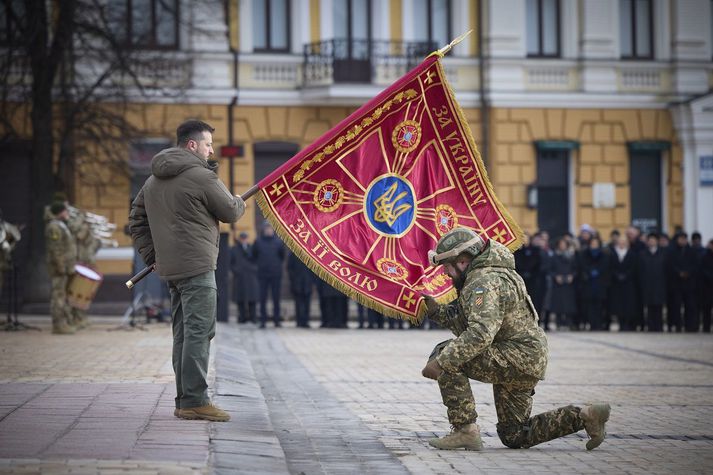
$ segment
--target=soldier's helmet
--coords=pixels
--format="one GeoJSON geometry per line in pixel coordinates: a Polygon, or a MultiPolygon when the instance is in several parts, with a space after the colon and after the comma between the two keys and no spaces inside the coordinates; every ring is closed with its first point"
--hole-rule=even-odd
{"type": "Polygon", "coordinates": [[[439,240],[435,250],[429,251],[428,256],[430,264],[434,266],[454,261],[461,253],[466,252],[475,257],[481,253],[485,246],[485,241],[475,232],[469,228],[461,227],[457,227],[444,234],[439,240]]]}

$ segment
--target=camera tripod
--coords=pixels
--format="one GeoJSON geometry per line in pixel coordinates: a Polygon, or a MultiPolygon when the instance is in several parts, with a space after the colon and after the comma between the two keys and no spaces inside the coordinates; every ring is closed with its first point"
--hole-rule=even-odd
{"type": "Polygon", "coordinates": [[[13,262],[10,262],[10,268],[7,274],[9,276],[6,287],[8,291],[8,308],[7,319],[3,329],[6,331],[11,331],[32,330],[41,331],[40,328],[22,323],[18,319],[17,277],[17,272],[16,267],[13,262]]]}

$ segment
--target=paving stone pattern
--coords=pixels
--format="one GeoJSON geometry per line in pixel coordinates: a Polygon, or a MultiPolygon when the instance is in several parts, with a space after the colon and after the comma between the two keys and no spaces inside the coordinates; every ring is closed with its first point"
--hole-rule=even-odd
{"type": "Polygon", "coordinates": [[[713,473],[713,339],[710,335],[561,332],[550,334],[550,363],[546,380],[538,386],[533,411],[540,412],[571,403],[608,400],[613,406],[608,438],[598,450],[586,452],[584,432],[526,450],[507,450],[497,438],[491,386],[472,382],[486,448],[483,452],[439,451],[429,447],[426,439],[449,431],[437,385],[419,374],[433,345],[451,336],[445,331],[395,330],[257,329],[252,325],[220,324],[212,351],[209,380],[214,401],[233,415],[229,423],[178,420],[173,415],[174,380],[171,365],[171,330],[167,324],[149,324],[146,331],[112,331],[119,319],[95,319],[92,328],[70,336],[51,336],[46,316],[27,320],[43,328],[42,332],[0,333],[0,473],[65,474],[196,474],[219,473],[295,474],[608,473],[713,473]]]}
{"type": "Polygon", "coordinates": [[[584,432],[526,450],[509,450],[500,443],[495,430],[496,417],[490,385],[472,382],[486,449],[482,452],[438,451],[427,445],[427,438],[444,435],[449,429],[436,383],[420,377],[420,371],[435,343],[451,337],[447,331],[421,331],[327,330],[297,331],[284,329],[278,333],[287,348],[331,394],[362,420],[412,473],[713,473],[713,338],[709,335],[597,333],[550,333],[550,362],[546,380],[537,386],[533,414],[571,403],[579,404],[589,401],[609,401],[612,405],[611,421],[608,425],[609,437],[599,449],[589,452],[584,449],[584,432]]]}

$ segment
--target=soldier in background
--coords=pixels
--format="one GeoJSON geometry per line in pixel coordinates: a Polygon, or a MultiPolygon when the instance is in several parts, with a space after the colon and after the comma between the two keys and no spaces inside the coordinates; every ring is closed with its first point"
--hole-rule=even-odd
{"type": "Polygon", "coordinates": [[[533,389],[544,377],[548,359],[548,345],[544,332],[538,325],[538,318],[523,281],[515,271],[514,257],[506,247],[491,239],[486,242],[470,229],[458,227],[443,235],[434,251],[429,251],[429,261],[433,266],[444,265],[446,272],[452,280],[458,296],[457,300],[441,306],[432,297],[424,295],[428,317],[448,328],[456,335],[455,339],[444,341],[436,346],[422,372],[423,376],[438,382],[452,431],[449,435],[428,441],[433,446],[440,449],[482,450],[482,444],[475,405],[469,378],[492,384],[498,421],[497,432],[503,444],[511,448],[527,448],[585,429],[590,438],[585,447],[590,450],[600,445],[605,436],[605,425],[611,409],[608,404],[588,405],[582,408],[570,405],[531,417],[533,389]]]}
{"type": "Polygon", "coordinates": [[[248,240],[248,233],[241,231],[236,241],[230,252],[230,261],[231,271],[233,275],[233,298],[236,304],[238,311],[237,323],[244,323],[248,322],[257,323],[256,318],[256,307],[259,294],[259,287],[257,279],[257,266],[252,256],[252,246],[248,240]]]}
{"type": "Polygon", "coordinates": [[[69,279],[74,273],[74,267],[76,263],[77,250],[75,240],[65,223],[69,217],[69,212],[66,205],[61,202],[55,202],[49,208],[52,218],[46,225],[45,231],[48,273],[51,279],[51,301],[50,306],[52,318],[53,334],[75,334],[75,328],[72,324],[74,317],[73,308],[67,303],[67,288],[69,279]]]}
{"type": "MultiPolygon", "coordinates": [[[[102,243],[95,235],[85,212],[80,209],[75,207],[70,204],[66,195],[62,192],[55,192],[53,195],[54,202],[60,202],[64,204],[67,210],[67,218],[65,223],[75,240],[77,253],[76,257],[77,262],[96,270],[96,255],[102,244],[102,243]]],[[[70,322],[77,330],[85,328],[90,325],[86,310],[70,307],[72,312],[72,317],[70,322]]],[[[48,213],[51,217],[51,212],[47,206],[45,209],[45,217],[47,220],[48,213]]]]}

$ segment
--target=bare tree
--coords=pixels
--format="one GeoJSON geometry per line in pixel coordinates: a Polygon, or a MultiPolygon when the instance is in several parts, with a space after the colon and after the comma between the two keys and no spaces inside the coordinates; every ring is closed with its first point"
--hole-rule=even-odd
{"type": "Polygon", "coordinates": [[[40,281],[44,248],[42,215],[44,206],[48,204],[54,191],[65,191],[72,199],[74,179],[81,170],[83,183],[101,185],[107,174],[128,173],[126,156],[128,143],[144,133],[127,119],[129,110],[148,97],[179,96],[190,83],[191,66],[189,57],[177,50],[180,23],[179,0],[66,0],[51,2],[40,0],[0,0],[0,141],[16,139],[23,135],[16,125],[29,122],[31,133],[31,177],[33,188],[32,222],[30,226],[30,266],[33,282],[40,281]],[[85,157],[91,157],[95,169],[111,169],[111,173],[91,173],[92,167],[78,167],[85,157]]]}

